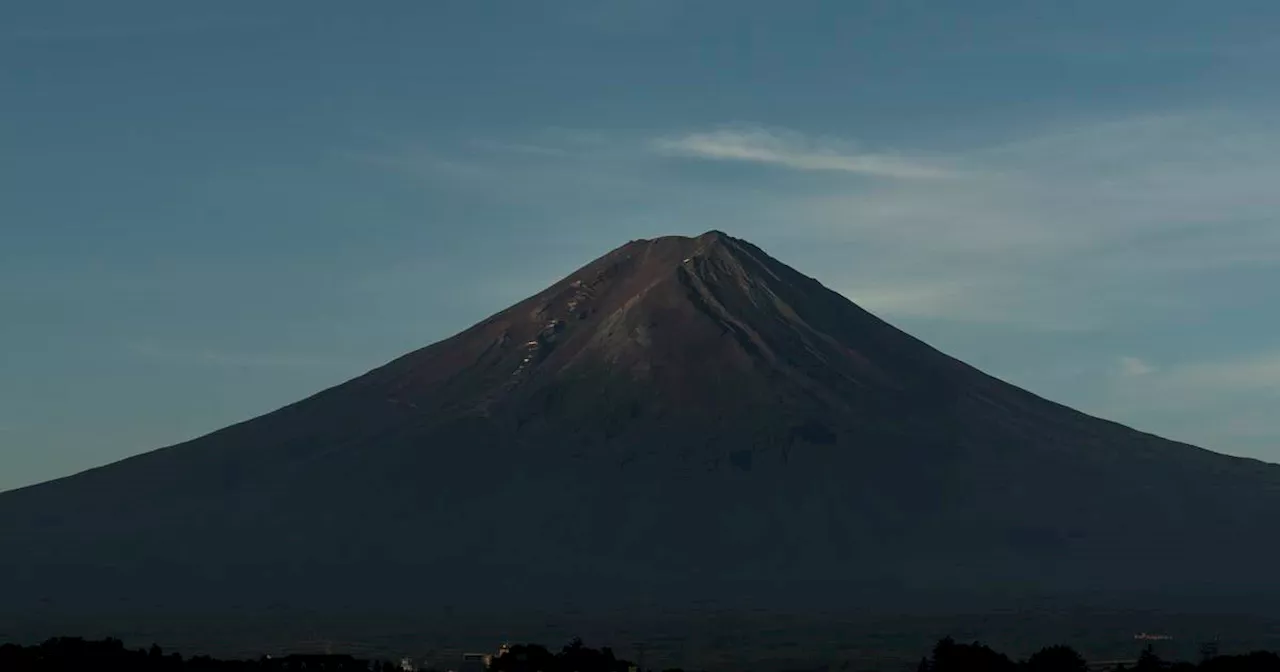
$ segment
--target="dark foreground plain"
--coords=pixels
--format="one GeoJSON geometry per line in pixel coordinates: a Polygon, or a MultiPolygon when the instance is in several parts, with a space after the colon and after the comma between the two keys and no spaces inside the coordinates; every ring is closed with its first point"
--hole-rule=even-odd
{"type": "MultiPolygon", "coordinates": [[[[463,332],[283,409],[188,442],[49,483],[0,494],[0,630],[41,638],[68,632],[130,632],[189,650],[257,650],[314,629],[335,640],[363,642],[396,635],[398,646],[430,632],[428,647],[479,646],[510,635],[546,642],[573,634],[669,641],[660,648],[696,661],[721,656],[830,660],[832,650],[915,652],[943,631],[930,620],[962,615],[975,635],[1009,650],[1059,638],[1059,614],[1147,611],[1201,618],[1188,637],[1271,636],[1265,626],[1225,632],[1218,615],[1280,616],[1280,466],[1213,453],[1086,415],[993,378],[900,331],[747,242],[714,231],[701,236],[632,241],[463,332]]],[[[1075,627],[1114,638],[1161,626],[1139,620],[1109,629],[1087,615],[1075,627]]]]}

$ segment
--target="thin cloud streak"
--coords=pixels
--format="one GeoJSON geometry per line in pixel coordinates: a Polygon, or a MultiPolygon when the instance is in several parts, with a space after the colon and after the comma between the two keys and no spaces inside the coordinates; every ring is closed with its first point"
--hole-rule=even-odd
{"type": "MultiPolygon", "coordinates": [[[[1258,404],[1273,406],[1280,402],[1280,349],[1215,358],[1191,360],[1155,367],[1135,358],[1121,358],[1117,376],[1112,379],[1108,395],[1109,403],[1130,410],[1175,413],[1191,410],[1221,409],[1219,424],[1230,425],[1232,414],[1258,404]]],[[[1280,438],[1280,426],[1273,429],[1280,438]]]]}
{"type": "Polygon", "coordinates": [[[1205,391],[1206,393],[1221,392],[1268,392],[1280,395],[1280,351],[1257,353],[1246,357],[1217,361],[1194,363],[1171,371],[1164,382],[1168,384],[1205,391]]]}
{"type": "Polygon", "coordinates": [[[1061,315],[1017,293],[1016,288],[1002,285],[997,278],[975,278],[970,281],[921,283],[909,278],[896,279],[890,276],[887,281],[843,287],[838,291],[852,302],[886,320],[923,320],[975,325],[995,325],[1039,332],[1066,333],[1088,333],[1102,328],[1101,322],[1093,317],[1074,315],[1061,315]]]}
{"type": "Polygon", "coordinates": [[[1156,369],[1151,365],[1142,359],[1131,356],[1124,356],[1119,358],[1118,364],[1120,376],[1129,377],[1139,377],[1148,375],[1154,373],[1156,369]]]}
{"type": "Polygon", "coordinates": [[[938,284],[934,285],[903,285],[892,286],[861,286],[841,290],[842,294],[865,309],[875,312],[903,316],[930,316],[946,310],[954,304],[956,297],[966,291],[957,285],[938,284]]]}
{"type": "Polygon", "coordinates": [[[654,140],[652,146],[658,153],[673,156],[707,160],[748,162],[804,171],[833,171],[853,173],[874,177],[910,180],[929,180],[955,176],[951,171],[924,161],[891,154],[855,152],[843,141],[812,139],[797,132],[753,126],[726,128],[654,140]]]}

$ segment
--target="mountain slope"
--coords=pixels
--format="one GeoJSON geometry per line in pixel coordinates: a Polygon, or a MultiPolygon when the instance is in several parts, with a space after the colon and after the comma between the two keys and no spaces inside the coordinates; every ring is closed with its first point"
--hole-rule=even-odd
{"type": "Polygon", "coordinates": [[[562,281],[454,336],[286,408],[192,441],[57,481],[0,495],[0,589],[13,603],[71,608],[332,605],[585,602],[686,604],[699,599],[758,606],[844,603],[958,591],[987,596],[1031,591],[1055,595],[1140,590],[1193,594],[1276,588],[1272,568],[1280,564],[1280,467],[1211,453],[1087,416],[996,380],[904,334],[746,242],[713,231],[700,237],[633,241],[578,270],[562,281]]]}

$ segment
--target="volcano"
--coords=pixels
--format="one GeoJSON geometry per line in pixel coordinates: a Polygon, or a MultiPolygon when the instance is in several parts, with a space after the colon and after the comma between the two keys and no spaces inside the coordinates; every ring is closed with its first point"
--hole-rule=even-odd
{"type": "Polygon", "coordinates": [[[1092,596],[1132,592],[1195,596],[1275,591],[1280,560],[1280,467],[1172,442],[1072,410],[993,378],[918,341],[743,240],[714,233],[633,241],[584,266],[558,283],[464,331],[290,406],[206,436],[62,479],[0,495],[0,592],[11,607],[55,615],[81,610],[163,613],[227,608],[246,613],[282,605],[314,609],[471,608],[496,614],[519,607],[725,604],[740,608],[817,608],[835,605],[918,604],[957,593],[993,604],[1010,595],[1092,596]]]}

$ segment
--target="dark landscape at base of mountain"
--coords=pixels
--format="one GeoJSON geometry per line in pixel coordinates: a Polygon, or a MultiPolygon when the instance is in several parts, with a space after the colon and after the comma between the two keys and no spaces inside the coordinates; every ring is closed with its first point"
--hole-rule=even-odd
{"type": "Polygon", "coordinates": [[[822,644],[813,619],[791,626],[784,614],[907,615],[994,613],[1027,608],[1160,609],[1163,613],[1280,615],[1280,468],[1155,437],[1066,408],[984,374],[907,335],[746,242],[713,231],[698,237],[633,241],[576,271],[560,282],[454,336],[288,407],[191,441],[52,482],[0,495],[0,631],[46,627],[50,637],[88,619],[99,627],[179,628],[197,649],[238,646],[309,620],[320,623],[385,613],[407,631],[457,640],[467,618],[488,628],[527,628],[510,615],[621,614],[596,618],[598,628],[665,614],[763,614],[760,628],[803,650],[822,644]],[[238,624],[257,619],[266,631],[249,633],[238,624]]]}
{"type": "MultiPolygon", "coordinates": [[[[465,671],[480,669],[494,672],[684,672],[684,668],[653,666],[620,658],[612,647],[592,648],[576,637],[558,650],[531,643],[509,643],[490,653],[442,654],[424,658],[402,656],[397,659],[365,657],[346,652],[291,653],[222,660],[205,655],[185,657],[154,644],[148,649],[128,649],[120,639],[87,640],[79,637],[57,637],[35,645],[0,644],[0,668],[10,672],[95,672],[127,669],[133,672],[166,672],[235,670],[241,672],[434,672],[457,668],[465,671]]],[[[841,669],[862,672],[914,669],[918,672],[1084,672],[1088,670],[1150,672],[1169,670],[1173,672],[1280,672],[1280,654],[1265,650],[1223,653],[1218,642],[1205,642],[1191,659],[1171,660],[1166,646],[1158,651],[1153,643],[1144,644],[1140,650],[1121,658],[1090,658],[1066,644],[1043,647],[1018,660],[979,641],[967,643],[948,636],[935,643],[916,665],[908,667],[888,662],[883,666],[866,659],[810,668],[773,668],[757,665],[733,669],[768,672],[841,669]]]]}

